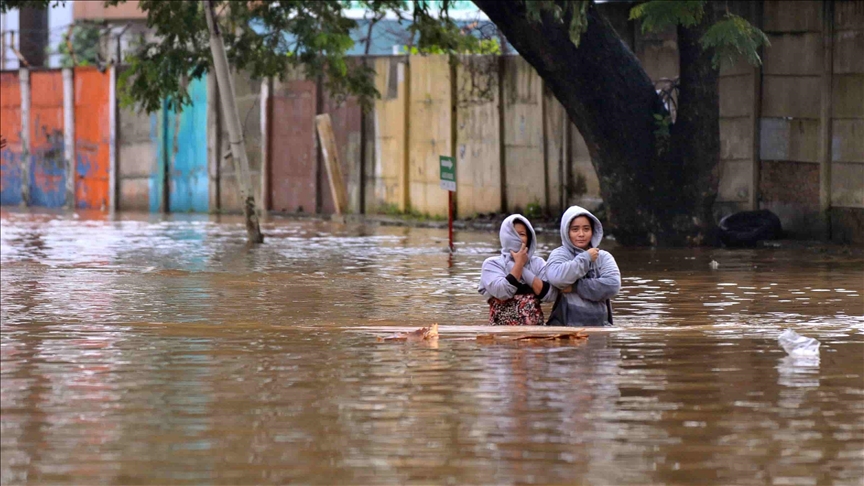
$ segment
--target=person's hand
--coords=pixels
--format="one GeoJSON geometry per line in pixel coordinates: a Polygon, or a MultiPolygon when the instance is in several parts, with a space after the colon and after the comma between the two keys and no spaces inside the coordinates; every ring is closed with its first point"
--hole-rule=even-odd
{"type": "Polygon", "coordinates": [[[528,262],[527,247],[523,244],[519,251],[515,252],[511,251],[511,255],[513,258],[515,265],[522,267],[528,262]]]}
{"type": "Polygon", "coordinates": [[[570,293],[573,291],[573,287],[574,286],[570,285],[561,290],[562,293],[570,293]]]}
{"type": "Polygon", "coordinates": [[[592,262],[596,261],[598,257],[600,251],[596,248],[591,248],[587,250],[592,262]]]}

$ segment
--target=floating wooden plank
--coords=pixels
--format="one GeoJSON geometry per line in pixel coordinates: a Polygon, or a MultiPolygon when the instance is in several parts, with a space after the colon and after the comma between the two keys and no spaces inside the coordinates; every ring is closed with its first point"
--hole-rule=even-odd
{"type": "MultiPolygon", "coordinates": [[[[451,339],[457,340],[474,339],[478,336],[487,335],[492,335],[504,337],[514,337],[522,335],[554,337],[566,334],[604,334],[621,330],[623,328],[613,327],[575,327],[553,326],[486,326],[470,325],[466,326],[454,325],[439,325],[437,329],[439,338],[444,340],[451,339]]],[[[418,326],[358,326],[345,328],[351,332],[357,332],[371,334],[376,336],[389,335],[400,333],[410,333],[418,330],[418,326]]]]}
{"type": "Polygon", "coordinates": [[[316,115],[316,124],[322,151],[323,158],[334,203],[336,214],[343,214],[347,208],[347,204],[348,198],[341,169],[341,165],[333,131],[330,115],[326,114],[316,115]]]}

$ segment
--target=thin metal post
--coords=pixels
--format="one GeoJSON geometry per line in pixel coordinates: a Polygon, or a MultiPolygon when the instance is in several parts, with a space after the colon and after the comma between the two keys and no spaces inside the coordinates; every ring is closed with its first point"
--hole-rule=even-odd
{"type": "Polygon", "coordinates": [[[453,234],[453,219],[454,214],[453,209],[453,191],[448,191],[448,238],[449,244],[448,246],[451,253],[455,251],[454,245],[453,234]]]}

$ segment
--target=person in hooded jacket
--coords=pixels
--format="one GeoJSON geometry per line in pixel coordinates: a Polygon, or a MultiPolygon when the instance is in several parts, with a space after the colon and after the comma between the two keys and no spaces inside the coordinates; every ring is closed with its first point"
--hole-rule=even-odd
{"type": "Polygon", "coordinates": [[[598,248],[603,237],[602,224],[592,213],[578,206],[571,206],[562,217],[560,227],[562,246],[552,251],[540,277],[559,289],[572,287],[572,291],[558,294],[547,325],[564,326],[611,326],[613,321],[610,299],[617,295],[621,287],[620,271],[615,260],[611,254],[598,248]]]}
{"type": "Polygon", "coordinates": [[[540,303],[554,301],[559,291],[538,277],[545,264],[544,260],[535,254],[537,245],[535,232],[528,219],[517,213],[504,219],[499,232],[499,236],[502,248],[500,256],[487,258],[482,265],[479,293],[485,297],[490,307],[490,325],[543,325],[544,317],[540,303]]]}

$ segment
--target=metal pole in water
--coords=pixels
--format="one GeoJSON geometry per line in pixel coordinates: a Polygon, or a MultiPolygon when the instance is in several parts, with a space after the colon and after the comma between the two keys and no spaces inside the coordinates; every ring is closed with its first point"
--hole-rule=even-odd
{"type": "Polygon", "coordinates": [[[449,244],[449,249],[451,253],[455,251],[454,247],[453,236],[453,191],[448,191],[448,222],[449,244]]]}

